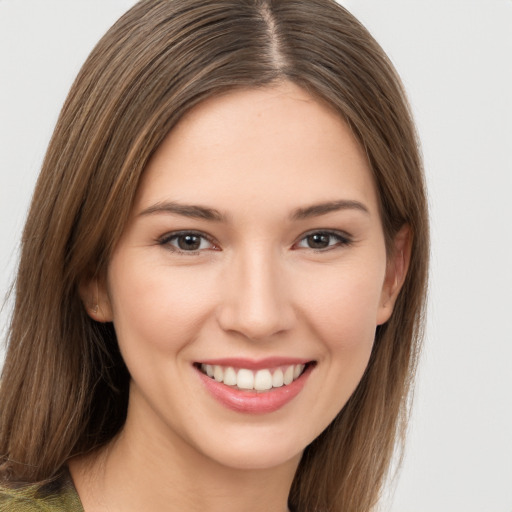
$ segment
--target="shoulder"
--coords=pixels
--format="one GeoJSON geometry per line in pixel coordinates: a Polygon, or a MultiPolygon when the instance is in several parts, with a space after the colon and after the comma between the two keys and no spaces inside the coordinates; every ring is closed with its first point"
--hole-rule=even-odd
{"type": "Polygon", "coordinates": [[[84,512],[77,493],[71,480],[67,472],[60,477],[48,483],[11,486],[7,486],[0,483],[0,510],[3,512],[84,512]]]}
{"type": "Polygon", "coordinates": [[[0,486],[0,510],[3,512],[40,512],[45,510],[33,497],[28,487],[22,489],[0,486]]]}

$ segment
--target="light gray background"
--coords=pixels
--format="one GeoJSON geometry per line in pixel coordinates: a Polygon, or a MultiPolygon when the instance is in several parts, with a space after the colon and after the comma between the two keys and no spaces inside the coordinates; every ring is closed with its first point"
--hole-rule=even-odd
{"type": "MultiPolygon", "coordinates": [[[[391,57],[406,84],[423,144],[431,204],[433,255],[428,328],[406,458],[401,475],[384,500],[381,510],[395,512],[512,512],[512,337],[509,320],[512,313],[512,94],[512,0],[346,0],[341,2],[363,21],[391,57]]],[[[79,67],[100,36],[135,1],[125,0],[0,0],[0,292],[3,296],[14,274],[19,238],[35,180],[60,108],[79,67]]],[[[0,328],[5,331],[7,316],[5,309],[0,318],[0,328]]]]}

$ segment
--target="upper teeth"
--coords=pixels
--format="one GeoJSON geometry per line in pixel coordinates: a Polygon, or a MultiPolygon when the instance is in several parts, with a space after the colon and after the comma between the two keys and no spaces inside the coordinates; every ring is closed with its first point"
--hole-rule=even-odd
{"type": "Polygon", "coordinates": [[[201,364],[201,370],[210,377],[229,386],[236,386],[240,389],[249,390],[263,391],[289,384],[299,377],[305,368],[304,364],[289,365],[272,369],[263,369],[255,371],[243,368],[237,369],[230,367],[225,367],[217,365],[201,364]]]}

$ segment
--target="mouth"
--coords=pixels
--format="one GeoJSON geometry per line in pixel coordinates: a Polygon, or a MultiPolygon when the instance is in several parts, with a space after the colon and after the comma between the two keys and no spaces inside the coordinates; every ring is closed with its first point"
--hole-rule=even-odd
{"type": "Polygon", "coordinates": [[[265,414],[274,412],[282,408],[299,395],[316,365],[316,361],[282,359],[278,358],[257,362],[233,359],[198,362],[193,364],[208,394],[214,398],[220,404],[238,413],[259,414],[265,414]]]}
{"type": "Polygon", "coordinates": [[[245,391],[267,392],[279,388],[288,386],[301,377],[307,369],[315,364],[314,360],[306,363],[286,364],[265,368],[255,369],[217,364],[195,363],[196,368],[205,375],[217,382],[238,390],[245,391]]]}

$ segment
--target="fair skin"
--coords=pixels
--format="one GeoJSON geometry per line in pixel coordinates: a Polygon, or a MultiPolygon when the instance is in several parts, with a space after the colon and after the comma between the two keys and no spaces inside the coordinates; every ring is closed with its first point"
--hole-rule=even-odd
{"type": "Polygon", "coordinates": [[[371,352],[376,326],[387,321],[406,272],[408,229],[403,229],[396,238],[394,256],[387,258],[376,192],[365,154],[341,118],[292,83],[267,88],[234,92],[208,100],[189,112],[167,137],[146,168],[129,222],[110,262],[106,282],[94,281],[86,284],[81,294],[94,320],[114,323],[120,348],[132,378],[127,422],[118,437],[103,451],[71,461],[70,468],[86,512],[149,511],[287,511],[287,496],[304,448],[323,431],[342,408],[361,379],[371,352]],[[227,367],[276,379],[271,390],[238,390],[246,385],[227,383],[227,367]],[[285,373],[292,365],[297,373],[285,386],[278,371],[285,373]],[[211,379],[200,364],[210,364],[218,373],[211,379]]]}

